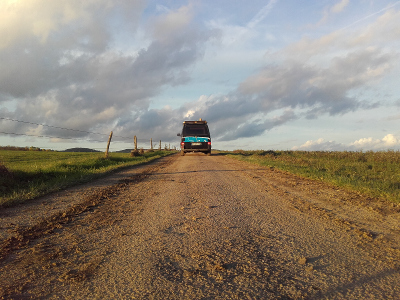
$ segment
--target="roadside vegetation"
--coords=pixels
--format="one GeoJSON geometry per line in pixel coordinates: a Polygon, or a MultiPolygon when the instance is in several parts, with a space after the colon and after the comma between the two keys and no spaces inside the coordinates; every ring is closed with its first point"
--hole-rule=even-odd
{"type": "Polygon", "coordinates": [[[252,151],[236,150],[232,152],[225,152],[225,154],[237,159],[258,164],[259,165],[275,168],[309,178],[319,180],[342,187],[366,194],[372,197],[377,197],[386,199],[392,202],[400,203],[400,151],[364,152],[350,152],[294,151],[252,151]]]}
{"type": "Polygon", "coordinates": [[[119,168],[144,163],[176,152],[173,151],[162,151],[146,152],[138,156],[131,157],[129,153],[110,153],[109,158],[104,158],[104,153],[84,153],[45,151],[22,151],[0,150],[0,206],[8,206],[24,202],[47,193],[59,190],[75,184],[87,182],[119,168]]]}

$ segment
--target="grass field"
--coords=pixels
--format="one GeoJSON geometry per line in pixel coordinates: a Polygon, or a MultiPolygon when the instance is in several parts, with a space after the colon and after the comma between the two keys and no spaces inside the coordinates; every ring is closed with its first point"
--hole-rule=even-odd
{"type": "MultiPolygon", "coordinates": [[[[305,177],[319,180],[366,194],[370,196],[383,198],[393,202],[400,203],[400,152],[391,151],[379,152],[319,152],[297,151],[250,151],[237,150],[223,153],[234,158],[286,171],[305,177]]],[[[111,153],[109,159],[104,159],[104,153],[76,153],[36,151],[16,151],[0,150],[0,206],[6,206],[26,201],[35,197],[79,183],[87,182],[118,168],[142,163],[173,153],[166,151],[149,152],[137,157],[131,157],[127,154],[111,153]]]]}
{"type": "Polygon", "coordinates": [[[400,152],[396,151],[372,152],[326,152],[294,151],[250,151],[236,150],[226,154],[232,157],[264,166],[268,166],[309,178],[320,180],[366,194],[372,197],[376,197],[383,198],[396,203],[400,203],[400,152]]]}
{"type": "Polygon", "coordinates": [[[56,191],[78,183],[86,182],[100,177],[106,173],[119,168],[147,162],[173,153],[168,151],[160,151],[148,152],[136,157],[130,157],[130,154],[122,153],[110,153],[109,158],[105,159],[103,153],[82,153],[43,151],[16,151],[0,150],[0,206],[7,206],[26,201],[53,191],[56,191]]]}

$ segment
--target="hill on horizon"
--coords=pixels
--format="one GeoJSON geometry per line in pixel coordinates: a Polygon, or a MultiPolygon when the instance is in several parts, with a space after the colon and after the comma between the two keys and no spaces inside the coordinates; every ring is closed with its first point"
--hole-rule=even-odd
{"type": "Polygon", "coordinates": [[[61,151],[64,152],[103,152],[101,151],[88,148],[84,148],[76,147],[75,148],[71,148],[61,151]]]}

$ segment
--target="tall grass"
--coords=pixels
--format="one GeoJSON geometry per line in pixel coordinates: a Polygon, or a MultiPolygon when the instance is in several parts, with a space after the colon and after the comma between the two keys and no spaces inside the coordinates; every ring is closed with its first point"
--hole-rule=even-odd
{"type": "Polygon", "coordinates": [[[257,164],[276,168],[309,178],[320,180],[361,192],[370,196],[384,198],[394,202],[400,203],[400,151],[364,152],[352,152],[348,151],[340,152],[302,151],[248,151],[236,150],[230,153],[230,156],[242,160],[252,162],[257,164]]]}
{"type": "Polygon", "coordinates": [[[125,153],[111,153],[109,158],[105,159],[103,153],[76,153],[58,152],[14,151],[0,150],[0,206],[7,206],[26,201],[53,191],[59,190],[78,183],[82,183],[90,181],[118,168],[142,163],[173,153],[166,151],[161,151],[149,152],[137,157],[130,157],[130,155],[125,153]]]}

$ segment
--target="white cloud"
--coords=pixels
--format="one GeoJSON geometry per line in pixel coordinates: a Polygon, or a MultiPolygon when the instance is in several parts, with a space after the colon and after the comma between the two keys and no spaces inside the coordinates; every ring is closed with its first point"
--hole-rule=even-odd
{"type": "Polygon", "coordinates": [[[381,139],[365,138],[360,139],[351,144],[353,146],[358,149],[367,149],[376,150],[385,149],[389,149],[392,147],[396,147],[400,145],[400,139],[399,139],[392,134],[387,135],[381,139]]]}
{"type": "Polygon", "coordinates": [[[17,43],[24,39],[34,37],[38,39],[43,44],[47,42],[49,35],[59,30],[64,26],[71,24],[75,22],[84,23],[91,19],[91,11],[95,6],[100,5],[106,10],[110,5],[109,1],[105,0],[96,1],[94,0],[81,1],[77,0],[59,0],[55,1],[39,0],[32,0],[28,1],[18,0],[2,0],[0,4],[0,36],[2,36],[0,43],[0,49],[11,46],[12,44],[17,43]]]}
{"type": "Polygon", "coordinates": [[[345,7],[349,4],[349,0],[342,0],[336,4],[335,5],[331,7],[330,11],[333,13],[337,13],[342,12],[345,7]]]}
{"type": "Polygon", "coordinates": [[[322,138],[319,138],[319,139],[315,141],[311,140],[308,141],[302,145],[297,147],[297,146],[293,147],[292,150],[314,151],[336,151],[345,150],[346,145],[332,141],[326,141],[322,138]]]}
{"type": "Polygon", "coordinates": [[[195,112],[194,110],[189,110],[184,116],[185,119],[190,119],[194,116],[195,112]]]}
{"type": "Polygon", "coordinates": [[[315,141],[311,139],[302,145],[297,147],[293,147],[292,150],[317,151],[341,151],[345,150],[352,151],[365,151],[372,150],[376,151],[394,149],[400,149],[400,138],[395,136],[392,134],[388,134],[381,139],[375,139],[371,137],[366,138],[362,138],[353,142],[354,143],[346,144],[338,143],[334,141],[325,141],[322,137],[315,141]]]}
{"type": "Polygon", "coordinates": [[[385,146],[389,147],[399,145],[400,143],[400,139],[396,138],[393,134],[387,134],[382,140],[385,146]]]}

